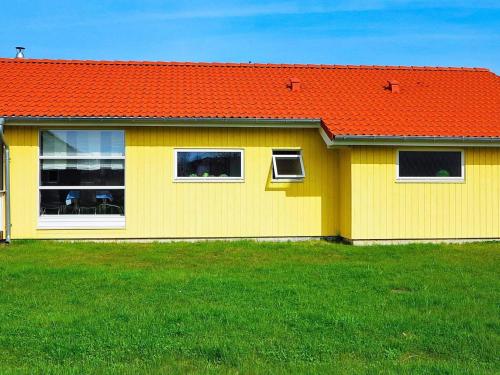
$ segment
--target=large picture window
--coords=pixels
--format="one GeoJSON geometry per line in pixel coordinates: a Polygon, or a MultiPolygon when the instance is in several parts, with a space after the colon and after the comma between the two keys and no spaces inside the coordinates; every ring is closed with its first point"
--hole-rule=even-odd
{"type": "Polygon", "coordinates": [[[221,150],[205,149],[179,149],[175,151],[175,173],[174,175],[176,180],[193,181],[239,181],[243,180],[243,150],[231,150],[225,149],[221,150]]]}
{"type": "Polygon", "coordinates": [[[40,203],[39,212],[41,217],[68,216],[75,218],[92,215],[108,217],[117,216],[123,217],[125,210],[124,190],[125,186],[125,160],[124,131],[116,130],[43,130],[41,134],[40,159],[40,203]]]}
{"type": "Polygon", "coordinates": [[[463,156],[463,151],[410,151],[398,150],[398,159],[397,176],[399,180],[455,181],[464,179],[463,156]]]}

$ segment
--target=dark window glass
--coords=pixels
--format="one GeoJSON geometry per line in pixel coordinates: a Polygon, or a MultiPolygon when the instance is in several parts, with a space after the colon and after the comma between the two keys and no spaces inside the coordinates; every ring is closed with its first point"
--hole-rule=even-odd
{"type": "Polygon", "coordinates": [[[239,152],[205,152],[177,151],[177,177],[200,177],[205,178],[216,177],[220,178],[231,177],[242,177],[241,162],[242,154],[239,152]]]}
{"type": "Polygon", "coordinates": [[[301,151],[299,150],[273,150],[273,155],[301,155],[301,151]]]}
{"type": "Polygon", "coordinates": [[[41,162],[41,186],[124,186],[124,160],[98,160],[76,159],[43,159],[41,162]]]}
{"type": "Polygon", "coordinates": [[[300,176],[303,174],[300,159],[296,157],[281,157],[276,159],[276,167],[279,175],[293,175],[300,176]]]}
{"type": "Polygon", "coordinates": [[[40,215],[124,215],[124,190],[71,190],[67,189],[53,190],[46,190],[40,190],[40,215]]]}
{"type": "Polygon", "coordinates": [[[285,177],[290,178],[302,177],[304,173],[302,166],[301,155],[301,150],[273,150],[273,156],[277,156],[273,162],[276,163],[276,168],[278,175],[277,177],[276,175],[274,166],[272,171],[274,179],[279,178],[284,178],[282,176],[296,176],[294,177],[285,177]]]}
{"type": "Polygon", "coordinates": [[[49,130],[41,132],[40,181],[40,215],[124,215],[124,132],[120,130],[49,130]],[[112,186],[121,187],[120,189],[103,188],[112,186]],[[49,190],[48,187],[57,187],[49,190]],[[92,187],[87,190],[83,187],[92,187]]]}
{"type": "Polygon", "coordinates": [[[450,177],[462,177],[461,172],[461,152],[451,151],[399,151],[399,177],[439,177],[443,178],[450,177]]]}

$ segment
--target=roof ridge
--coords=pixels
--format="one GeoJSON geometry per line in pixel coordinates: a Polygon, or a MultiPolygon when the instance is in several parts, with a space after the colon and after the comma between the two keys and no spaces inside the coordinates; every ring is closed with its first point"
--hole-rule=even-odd
{"type": "Polygon", "coordinates": [[[210,62],[197,62],[155,61],[94,60],[49,59],[31,59],[25,58],[21,59],[11,58],[0,58],[0,63],[27,63],[50,64],[70,64],[93,65],[113,65],[154,66],[215,67],[240,67],[263,68],[297,68],[320,69],[350,69],[373,70],[407,70],[430,71],[458,71],[481,72],[491,72],[489,68],[475,67],[455,67],[433,66],[402,66],[380,65],[349,65],[327,64],[290,64],[268,63],[232,63],[210,62]]]}

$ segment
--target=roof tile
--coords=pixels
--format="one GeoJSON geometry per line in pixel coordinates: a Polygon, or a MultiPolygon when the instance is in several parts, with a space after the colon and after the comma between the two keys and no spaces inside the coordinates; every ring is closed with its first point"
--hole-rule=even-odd
{"type": "Polygon", "coordinates": [[[269,118],[321,118],[328,135],[468,136],[473,137],[500,137],[500,81],[498,76],[484,68],[470,68],[381,66],[206,63],[66,60],[0,59],[0,116],[15,117],[129,117],[152,118],[172,117],[269,118]],[[400,82],[401,92],[394,96],[387,88],[388,79],[400,82]],[[301,90],[292,92],[287,84],[292,76],[301,80],[301,90]]]}

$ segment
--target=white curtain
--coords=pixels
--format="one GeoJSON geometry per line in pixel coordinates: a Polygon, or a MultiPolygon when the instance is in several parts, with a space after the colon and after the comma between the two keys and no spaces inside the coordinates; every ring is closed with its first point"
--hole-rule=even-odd
{"type": "Polygon", "coordinates": [[[63,159],[56,159],[54,160],[42,160],[42,170],[59,170],[74,169],[86,171],[98,170],[102,169],[123,170],[124,168],[124,160],[85,160],[63,159]]]}
{"type": "Polygon", "coordinates": [[[77,167],[77,160],[56,159],[54,160],[43,160],[42,163],[42,170],[59,170],[72,169],[76,169],[77,167]]]}
{"type": "Polygon", "coordinates": [[[86,171],[97,170],[101,169],[101,161],[99,160],[78,160],[77,163],[77,169],[86,171]]]}
{"type": "Polygon", "coordinates": [[[123,170],[124,168],[124,161],[122,160],[97,160],[100,162],[98,170],[99,169],[104,169],[119,170],[123,170]]]}

